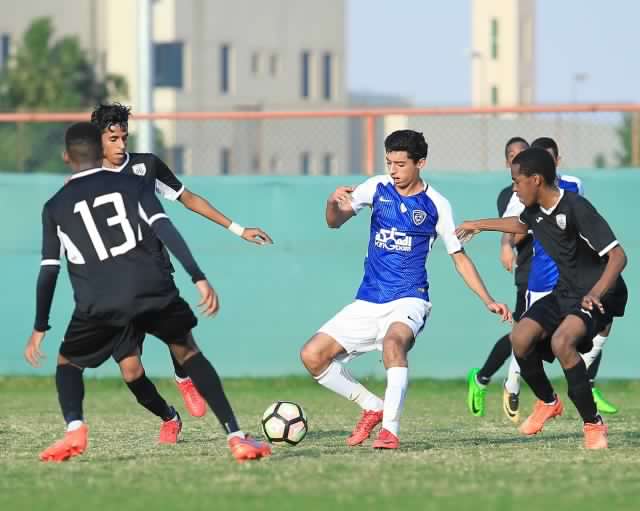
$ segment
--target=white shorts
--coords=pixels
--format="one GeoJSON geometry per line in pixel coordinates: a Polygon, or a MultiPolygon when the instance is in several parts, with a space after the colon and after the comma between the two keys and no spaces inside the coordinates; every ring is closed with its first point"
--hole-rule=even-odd
{"type": "Polygon", "coordinates": [[[412,331],[415,339],[422,330],[431,310],[431,303],[422,299],[409,297],[381,304],[357,300],[346,306],[317,331],[333,337],[345,350],[347,354],[337,358],[347,361],[361,354],[375,350],[382,351],[382,341],[392,323],[397,322],[407,325],[412,331]]]}
{"type": "Polygon", "coordinates": [[[551,293],[551,291],[539,292],[527,290],[526,293],[526,305],[525,312],[535,303],[544,297],[551,293]]]}

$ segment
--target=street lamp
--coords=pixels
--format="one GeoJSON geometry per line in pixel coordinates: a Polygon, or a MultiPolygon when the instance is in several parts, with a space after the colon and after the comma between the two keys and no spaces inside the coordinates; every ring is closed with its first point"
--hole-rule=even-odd
{"type": "Polygon", "coordinates": [[[576,72],[572,74],[571,91],[571,102],[576,104],[578,97],[578,88],[579,84],[586,82],[591,76],[586,72],[576,72]]]}

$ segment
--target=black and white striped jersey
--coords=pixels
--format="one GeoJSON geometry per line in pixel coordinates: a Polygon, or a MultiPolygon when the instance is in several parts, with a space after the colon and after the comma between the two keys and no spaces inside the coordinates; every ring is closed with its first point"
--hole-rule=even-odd
{"type": "Polygon", "coordinates": [[[152,188],[135,176],[111,172],[99,168],[76,173],[44,206],[42,215],[43,229],[42,266],[60,265],[61,255],[66,256],[76,304],[76,313],[94,320],[124,323],[142,312],[162,308],[177,296],[177,291],[156,237],[150,227],[155,221],[167,217],[152,188]]]}

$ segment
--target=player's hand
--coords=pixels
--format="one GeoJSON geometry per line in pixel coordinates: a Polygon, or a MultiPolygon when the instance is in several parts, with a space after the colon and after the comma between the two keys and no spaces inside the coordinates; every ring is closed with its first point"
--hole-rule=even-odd
{"type": "Polygon", "coordinates": [[[489,311],[500,316],[503,322],[512,322],[512,314],[508,306],[501,303],[491,302],[486,304],[489,311]]]}
{"type": "Polygon", "coordinates": [[[349,204],[351,200],[351,194],[356,188],[352,186],[341,186],[336,189],[329,197],[328,202],[341,206],[346,203],[349,204]]]}
{"type": "Polygon", "coordinates": [[[581,303],[581,307],[587,310],[592,311],[595,305],[600,312],[600,313],[604,313],[605,311],[604,307],[601,302],[600,297],[592,293],[590,293],[583,297],[581,303]]]}
{"type": "Polygon", "coordinates": [[[507,271],[511,273],[513,271],[515,263],[515,256],[513,248],[509,244],[505,244],[501,246],[501,251],[500,258],[502,265],[505,269],[507,271]]]}
{"type": "Polygon", "coordinates": [[[195,283],[195,284],[201,296],[201,300],[198,304],[201,314],[208,316],[214,315],[219,309],[219,301],[216,293],[207,280],[201,280],[195,283]]]}
{"type": "Polygon", "coordinates": [[[456,228],[455,233],[458,238],[462,243],[466,243],[471,240],[474,236],[480,232],[480,230],[476,228],[474,221],[465,221],[456,228]]]}
{"type": "Polygon", "coordinates": [[[47,357],[41,352],[40,348],[45,336],[45,332],[42,332],[34,330],[28,340],[24,353],[25,358],[30,365],[37,368],[40,367],[40,360],[47,357]]]}
{"type": "Polygon", "coordinates": [[[273,241],[267,233],[258,228],[244,228],[244,230],[241,237],[245,240],[259,245],[273,244],[273,241]]]}

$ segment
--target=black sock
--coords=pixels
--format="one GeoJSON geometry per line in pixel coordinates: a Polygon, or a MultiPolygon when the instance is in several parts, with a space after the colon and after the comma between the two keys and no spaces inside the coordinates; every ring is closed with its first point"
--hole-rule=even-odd
{"type": "Polygon", "coordinates": [[[178,362],[176,358],[174,356],[172,352],[170,352],[174,368],[174,374],[179,378],[183,379],[188,378],[187,372],[184,369],[178,362]]]}
{"type": "Polygon", "coordinates": [[[224,392],[219,376],[211,364],[202,353],[198,353],[184,362],[183,366],[188,375],[192,380],[196,388],[205,400],[218,419],[227,434],[235,432],[240,429],[238,425],[234,414],[224,392]]]}
{"type": "Polygon", "coordinates": [[[587,372],[588,378],[592,386],[594,385],[596,379],[600,364],[602,356],[602,350],[596,357],[589,367],[588,366],[587,372]]]}
{"type": "Polygon", "coordinates": [[[587,374],[586,366],[583,359],[580,357],[579,363],[569,369],[563,369],[568,383],[568,394],[573,402],[585,423],[599,423],[599,419],[596,406],[593,397],[587,374]]]}
{"type": "Polygon", "coordinates": [[[144,374],[135,381],[130,382],[126,382],[129,388],[136,398],[139,404],[164,421],[167,421],[175,418],[177,411],[167,403],[158,392],[154,384],[144,374]]]}
{"type": "Polygon", "coordinates": [[[83,407],[84,391],[83,370],[69,364],[58,365],[56,371],[56,386],[60,405],[64,419],[67,424],[76,420],[83,420],[83,407]]]}
{"type": "Polygon", "coordinates": [[[544,370],[542,360],[539,354],[535,350],[525,358],[515,357],[520,366],[521,376],[529,386],[538,399],[546,403],[553,403],[556,399],[556,395],[552,386],[544,370]]]}
{"type": "Polygon", "coordinates": [[[512,347],[509,338],[509,334],[506,334],[496,342],[483,366],[478,373],[478,381],[483,384],[488,384],[491,378],[503,365],[512,353],[512,347]]]}

